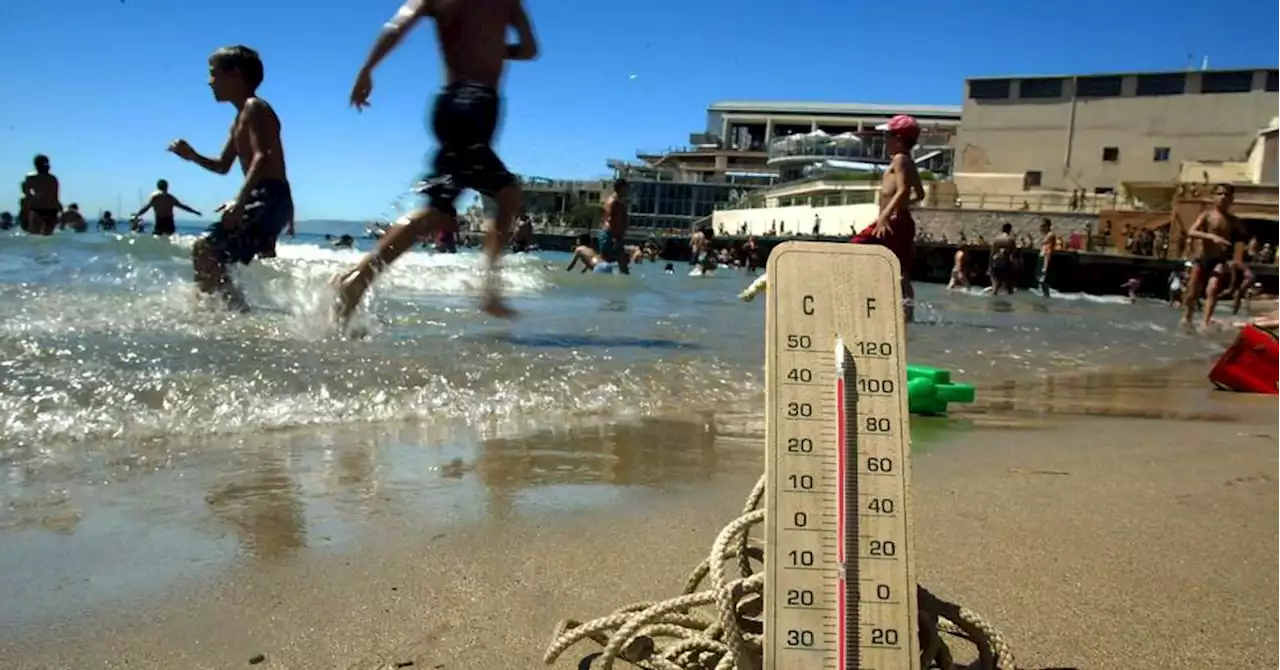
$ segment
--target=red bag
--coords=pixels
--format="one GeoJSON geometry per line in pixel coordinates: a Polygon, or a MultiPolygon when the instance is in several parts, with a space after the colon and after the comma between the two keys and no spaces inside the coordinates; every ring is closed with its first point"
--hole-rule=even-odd
{"type": "Polygon", "coordinates": [[[1275,335],[1251,324],[1242,329],[1234,342],[1220,358],[1210,372],[1209,379],[1219,388],[1232,391],[1271,394],[1280,394],[1277,381],[1280,377],[1280,346],[1275,335]]]}

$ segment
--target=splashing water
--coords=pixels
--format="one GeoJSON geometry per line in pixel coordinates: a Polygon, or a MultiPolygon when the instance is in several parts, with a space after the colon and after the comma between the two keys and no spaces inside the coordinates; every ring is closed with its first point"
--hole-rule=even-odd
{"type": "MultiPolygon", "coordinates": [[[[484,267],[479,253],[409,253],[376,283],[357,318],[371,336],[356,342],[335,339],[327,323],[328,277],[356,262],[362,251],[331,249],[315,235],[280,244],[277,257],[236,271],[254,311],[244,316],[200,308],[190,282],[190,234],[170,238],[92,233],[41,238],[15,234],[0,239],[0,462],[76,459],[81,444],[280,429],[309,425],[392,421],[461,422],[498,432],[584,419],[649,414],[759,398],[764,307],[738,303],[734,296],[750,279],[729,269],[701,278],[662,275],[661,265],[640,265],[632,277],[567,274],[564,254],[522,254],[503,259],[503,285],[525,317],[514,323],[499,323],[478,313],[475,296],[484,267]]],[[[1047,301],[1027,294],[997,299],[947,293],[922,285],[911,345],[912,361],[1002,377],[1075,369],[1082,365],[1151,364],[1200,354],[1206,343],[1172,333],[1176,314],[1155,304],[1128,305],[1061,295],[1047,301]]]]}

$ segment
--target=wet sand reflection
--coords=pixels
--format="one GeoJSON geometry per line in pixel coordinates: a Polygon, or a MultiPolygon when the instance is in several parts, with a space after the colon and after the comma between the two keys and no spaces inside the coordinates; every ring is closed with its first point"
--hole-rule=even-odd
{"type": "Polygon", "coordinates": [[[1244,403],[1252,399],[1240,395],[1215,391],[1205,377],[1208,367],[1180,366],[1162,371],[1100,371],[985,384],[980,386],[976,404],[962,409],[965,414],[975,413],[1092,416],[1193,421],[1232,421],[1237,419],[1244,403]]]}

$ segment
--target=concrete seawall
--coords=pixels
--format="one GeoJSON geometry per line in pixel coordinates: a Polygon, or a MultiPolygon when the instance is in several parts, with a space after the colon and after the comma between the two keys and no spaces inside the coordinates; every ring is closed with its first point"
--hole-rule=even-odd
{"type": "MultiPolygon", "coordinates": [[[[1167,280],[1170,273],[1183,269],[1183,260],[1069,251],[1058,251],[1050,264],[1050,285],[1057,291],[1111,295],[1122,294],[1121,284],[1136,276],[1142,283],[1140,291],[1143,295],[1164,297],[1168,293],[1167,280]]],[[[957,239],[962,228],[971,241],[980,234],[990,239],[1004,222],[1013,223],[1015,234],[1038,232],[1039,214],[1017,213],[1023,218],[1014,218],[1007,213],[965,212],[963,217],[938,216],[927,219],[932,226],[955,226],[947,239],[957,239]]],[[[948,281],[955,253],[960,247],[954,243],[922,242],[917,244],[912,280],[933,283],[944,283],[948,281]]],[[[627,243],[638,244],[651,240],[657,244],[663,261],[687,262],[690,256],[689,237],[648,237],[647,231],[632,230],[627,243]]],[[[988,247],[966,247],[966,269],[973,285],[986,286],[989,255],[988,247]]],[[[543,250],[570,252],[575,244],[575,233],[535,233],[536,244],[543,250]]],[[[833,243],[847,243],[847,237],[757,237],[760,264],[764,265],[772,248],[787,240],[815,240],[833,243]]],[[[1032,286],[1038,261],[1036,249],[1023,249],[1020,253],[1021,267],[1019,283],[1024,289],[1032,286]]],[[[1277,268],[1273,265],[1253,265],[1253,271],[1267,293],[1277,293],[1277,268]]],[[[735,247],[747,238],[738,236],[716,236],[713,242],[714,248],[735,247]]],[[[1063,230],[1055,223],[1061,234],[1066,235],[1073,229],[1063,230]]],[[[917,222],[923,224],[926,216],[920,216],[917,222]]]]}
{"type": "MultiPolygon", "coordinates": [[[[1041,212],[942,208],[914,208],[912,212],[919,231],[935,239],[958,240],[962,231],[969,241],[981,236],[991,240],[1005,222],[1012,224],[1015,235],[1037,235],[1042,218],[1050,218],[1056,231],[1064,235],[1092,230],[1098,226],[1099,217],[1097,213],[1041,212]]],[[[816,216],[820,224],[820,233],[832,236],[843,236],[864,228],[873,222],[879,211],[875,204],[818,207],[798,206],[719,211],[714,215],[715,229],[735,234],[746,224],[748,231],[766,231],[775,227],[785,235],[794,231],[806,234],[812,231],[816,216]]]]}

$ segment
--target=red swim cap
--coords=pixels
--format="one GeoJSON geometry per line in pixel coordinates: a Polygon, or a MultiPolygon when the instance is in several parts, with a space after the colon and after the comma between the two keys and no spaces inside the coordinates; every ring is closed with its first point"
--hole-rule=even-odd
{"type": "Polygon", "coordinates": [[[916,120],[912,116],[899,114],[892,117],[887,123],[876,126],[876,130],[885,131],[903,138],[914,140],[918,138],[920,134],[920,128],[916,120]]]}

